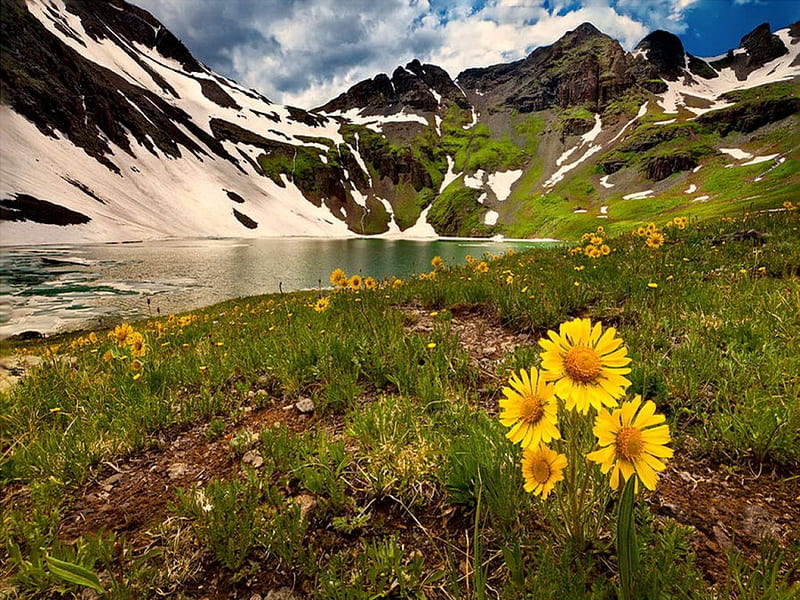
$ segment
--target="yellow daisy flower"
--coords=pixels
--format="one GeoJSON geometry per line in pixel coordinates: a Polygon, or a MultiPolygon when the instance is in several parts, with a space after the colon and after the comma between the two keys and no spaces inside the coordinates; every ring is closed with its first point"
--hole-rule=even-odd
{"type": "Polygon", "coordinates": [[[631,382],[623,376],[631,372],[627,366],[631,361],[622,340],[616,336],[616,328],[610,327],[604,331],[600,323],[592,324],[590,320],[578,318],[561,324],[558,332],[548,331],[549,339],[539,339],[539,345],[545,350],[542,354],[542,369],[547,380],[555,381],[555,394],[564,400],[568,411],[575,407],[580,412],[586,414],[591,406],[599,410],[603,406],[617,406],[616,399],[622,396],[631,382]]]}
{"type": "Polygon", "coordinates": [[[132,326],[126,323],[122,323],[109,333],[108,337],[116,342],[118,346],[123,346],[128,343],[128,339],[134,332],[132,326]]]}
{"type": "Polygon", "coordinates": [[[131,355],[135,357],[140,357],[146,355],[146,349],[145,342],[144,338],[141,333],[137,332],[133,332],[127,339],[127,343],[131,349],[131,355]]]}
{"type": "Polygon", "coordinates": [[[673,457],[673,450],[665,445],[671,441],[664,415],[655,414],[656,406],[652,401],[641,402],[641,397],[637,394],[634,398],[613,411],[603,410],[598,413],[593,430],[598,439],[600,449],[588,454],[587,459],[600,464],[601,471],[605,474],[611,470],[610,487],[615,490],[620,486],[620,473],[624,482],[635,473],[646,488],[654,491],[658,478],[657,472],[665,470],[666,466],[662,459],[673,457]]]}
{"type": "Polygon", "coordinates": [[[347,288],[354,290],[360,290],[362,286],[363,280],[361,276],[356,274],[351,277],[347,283],[347,288]]]}
{"type": "Polygon", "coordinates": [[[504,387],[503,392],[506,398],[499,401],[501,411],[499,417],[500,422],[505,426],[511,428],[505,436],[513,443],[518,443],[524,448],[536,447],[540,442],[548,443],[554,439],[560,439],[560,434],[557,428],[557,401],[554,394],[554,386],[548,382],[538,369],[531,369],[530,376],[526,370],[522,369],[519,377],[513,373],[509,380],[510,387],[504,387]]]}
{"type": "Polygon", "coordinates": [[[648,234],[646,241],[646,246],[656,249],[662,246],[664,242],[664,236],[659,232],[655,231],[648,234]]]}
{"type": "Polygon", "coordinates": [[[436,255],[438,256],[434,256],[430,263],[432,267],[437,270],[442,267],[444,263],[443,259],[440,256],[436,255]]]}
{"type": "Polygon", "coordinates": [[[487,273],[489,270],[488,262],[487,264],[485,261],[482,261],[476,266],[476,270],[481,273],[487,273]]]}
{"type": "Polygon", "coordinates": [[[317,300],[312,306],[313,310],[318,313],[321,313],[328,309],[330,303],[330,299],[326,296],[327,297],[322,297],[317,300]]]}
{"type": "Polygon", "coordinates": [[[378,289],[379,285],[377,280],[376,280],[372,277],[368,277],[363,281],[364,287],[368,290],[374,290],[378,289]]]}
{"type": "Polygon", "coordinates": [[[333,286],[342,288],[347,287],[348,279],[345,273],[341,268],[336,268],[331,274],[329,280],[333,286]]]}
{"type": "Polygon", "coordinates": [[[539,495],[545,500],[557,482],[564,479],[563,470],[567,463],[567,459],[564,454],[560,454],[540,443],[536,449],[527,449],[523,452],[522,465],[522,471],[525,482],[524,487],[525,491],[539,495]]]}

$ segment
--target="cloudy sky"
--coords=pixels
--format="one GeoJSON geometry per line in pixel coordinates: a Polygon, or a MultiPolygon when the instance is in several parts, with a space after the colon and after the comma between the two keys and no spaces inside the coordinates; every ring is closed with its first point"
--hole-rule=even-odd
{"type": "Polygon", "coordinates": [[[587,20],[629,49],[655,28],[677,33],[689,53],[704,57],[716,56],[738,46],[742,36],[765,21],[775,30],[800,20],[799,0],[342,0],[129,0],[151,12],[185,43],[195,56],[216,71],[263,93],[273,101],[311,108],[323,104],[357,82],[415,59],[440,65],[454,77],[464,69],[520,59],[539,46],[548,45],[587,20]]]}

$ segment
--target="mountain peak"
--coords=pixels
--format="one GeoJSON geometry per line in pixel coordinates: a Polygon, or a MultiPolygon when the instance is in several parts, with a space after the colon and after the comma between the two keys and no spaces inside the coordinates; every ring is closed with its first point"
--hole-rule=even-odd
{"type": "Polygon", "coordinates": [[[748,54],[747,67],[754,68],[760,67],[774,59],[787,54],[789,51],[779,37],[771,32],[769,23],[763,23],[748,34],[743,37],[741,41],[741,47],[745,49],[748,54]]]}
{"type": "Polygon", "coordinates": [[[662,30],[656,30],[649,34],[637,44],[635,50],[643,52],[648,61],[654,65],[662,77],[673,81],[677,80],[686,65],[684,48],[679,38],[672,33],[662,30]]]}

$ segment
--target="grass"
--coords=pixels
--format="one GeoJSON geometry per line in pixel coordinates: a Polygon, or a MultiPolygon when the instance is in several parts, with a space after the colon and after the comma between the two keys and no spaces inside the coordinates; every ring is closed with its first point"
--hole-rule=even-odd
{"type": "MultiPolygon", "coordinates": [[[[8,394],[0,394],[2,519],[0,526],[0,594],[25,598],[79,596],[82,588],[51,569],[55,558],[97,575],[109,598],[198,597],[197,581],[214,582],[220,595],[294,586],[296,593],[318,598],[432,597],[443,598],[614,598],[617,574],[607,523],[584,552],[553,536],[546,504],[523,492],[518,449],[507,442],[495,415],[497,399],[509,371],[539,363],[536,339],[569,317],[586,316],[617,328],[633,356],[632,391],[655,401],[668,418],[678,457],[734,472],[770,472],[789,483],[800,463],[800,248],[797,242],[800,211],[779,211],[691,222],[685,230],[666,228],[667,243],[655,251],[627,233],[606,239],[612,254],[595,260],[569,254],[563,245],[484,259],[484,265],[447,265],[431,274],[359,292],[322,290],[233,300],[198,311],[132,324],[145,337],[146,353],[138,357],[102,332],[75,334],[41,342],[3,342],[3,354],[38,353],[46,360],[8,394]],[[184,484],[162,513],[128,531],[121,522],[109,530],[64,536],[77,501],[115,466],[163,452],[175,434],[200,431],[195,443],[222,450],[227,466],[202,482],[184,484]],[[506,332],[530,341],[503,353],[490,373],[456,337],[454,319],[465,307],[496,315],[506,332]],[[303,422],[291,406],[304,398],[314,402],[314,417],[303,422]],[[733,234],[752,229],[769,234],[764,245],[733,234]],[[321,313],[311,308],[321,295],[331,300],[321,313]],[[280,416],[268,422],[252,421],[263,414],[280,416]]],[[[639,587],[650,598],[794,597],[797,593],[798,540],[763,546],[756,554],[731,551],[715,573],[700,565],[691,545],[697,531],[679,520],[652,513],[653,496],[636,507],[642,551],[639,587]]]]}

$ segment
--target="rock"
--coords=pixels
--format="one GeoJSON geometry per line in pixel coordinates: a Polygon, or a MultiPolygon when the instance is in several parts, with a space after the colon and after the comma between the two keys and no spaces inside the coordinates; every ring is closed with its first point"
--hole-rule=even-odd
{"type": "Polygon", "coordinates": [[[289,587],[283,587],[276,590],[270,590],[264,598],[264,600],[296,600],[297,598],[289,587]]]}
{"type": "Polygon", "coordinates": [[[10,393],[11,389],[24,378],[24,377],[31,369],[40,365],[43,360],[41,357],[33,355],[23,355],[21,356],[8,356],[0,358],[0,392],[10,393]]]}
{"type": "Polygon", "coordinates": [[[184,476],[188,471],[188,466],[184,463],[172,463],[167,469],[167,474],[170,479],[175,479],[184,476]]]}
{"type": "Polygon", "coordinates": [[[697,166],[697,161],[691,154],[683,152],[679,152],[674,154],[653,157],[646,163],[646,170],[647,178],[653,181],[659,181],[668,177],[677,172],[690,170],[697,166]]]}
{"type": "Polygon", "coordinates": [[[242,462],[251,466],[257,469],[261,467],[264,463],[264,459],[258,451],[254,450],[250,450],[246,452],[242,458],[242,462]]]}
{"type": "Polygon", "coordinates": [[[784,533],[783,529],[769,513],[768,511],[761,506],[750,504],[744,509],[741,524],[741,529],[744,535],[748,537],[753,541],[758,542],[765,539],[780,539],[784,533]]]}
{"type": "Polygon", "coordinates": [[[635,50],[645,52],[648,61],[654,65],[658,74],[671,81],[676,81],[685,65],[685,53],[684,48],[679,38],[673,34],[662,30],[658,30],[649,34],[637,45],[635,50]]]}
{"type": "Polygon", "coordinates": [[[294,498],[294,503],[300,506],[301,518],[306,519],[316,508],[318,503],[312,495],[302,494],[294,498]]]}
{"type": "Polygon", "coordinates": [[[747,66],[753,68],[758,68],[774,59],[789,53],[789,51],[781,40],[777,35],[772,34],[768,23],[763,23],[756,28],[751,32],[742,38],[741,45],[748,53],[747,66]]]}
{"type": "Polygon", "coordinates": [[[294,404],[295,408],[302,413],[310,413],[314,411],[315,407],[313,400],[309,398],[302,397],[294,404]]]}
{"type": "Polygon", "coordinates": [[[726,550],[732,548],[731,540],[720,524],[716,524],[718,525],[714,525],[712,529],[714,541],[718,544],[719,547],[726,550]]]}

